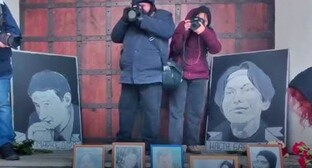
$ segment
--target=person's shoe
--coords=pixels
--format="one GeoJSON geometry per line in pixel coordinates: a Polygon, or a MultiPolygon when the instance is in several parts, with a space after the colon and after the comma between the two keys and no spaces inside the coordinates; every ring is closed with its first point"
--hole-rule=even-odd
{"type": "Polygon", "coordinates": [[[194,154],[201,154],[201,150],[200,146],[194,145],[190,145],[192,146],[187,146],[186,152],[194,154]]]}
{"type": "Polygon", "coordinates": [[[0,155],[1,155],[3,159],[8,160],[19,160],[19,157],[15,151],[14,152],[13,145],[11,143],[7,143],[3,145],[0,148],[0,155]]]}

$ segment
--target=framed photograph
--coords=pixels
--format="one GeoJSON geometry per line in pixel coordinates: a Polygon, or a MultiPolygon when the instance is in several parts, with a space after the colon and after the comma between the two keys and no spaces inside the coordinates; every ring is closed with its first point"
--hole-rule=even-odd
{"type": "Polygon", "coordinates": [[[288,82],[289,62],[288,49],[280,50],[268,50],[248,52],[236,53],[212,58],[213,60],[210,83],[207,112],[208,113],[206,129],[206,150],[213,152],[236,151],[246,151],[246,144],[253,143],[264,143],[277,140],[285,142],[286,138],[287,104],[286,90],[288,82]],[[278,69],[273,63],[279,62],[278,69]],[[273,115],[278,117],[271,117],[273,115]]]}
{"type": "Polygon", "coordinates": [[[122,168],[126,167],[131,168],[144,168],[145,166],[145,143],[128,143],[116,142],[111,145],[113,145],[112,156],[112,167],[117,168],[122,168]]]}
{"type": "Polygon", "coordinates": [[[151,167],[154,168],[182,168],[184,167],[183,152],[183,146],[181,145],[151,145],[151,167]]]}
{"type": "Polygon", "coordinates": [[[88,167],[97,168],[104,168],[105,156],[105,146],[103,145],[75,145],[74,148],[73,167],[74,168],[84,168],[88,167]]]}
{"type": "Polygon", "coordinates": [[[247,151],[248,167],[253,168],[263,167],[267,167],[282,168],[283,166],[283,160],[282,153],[280,145],[276,144],[247,144],[247,151]]]}
{"type": "Polygon", "coordinates": [[[190,168],[200,168],[207,167],[208,164],[210,166],[208,167],[219,168],[239,168],[238,156],[222,155],[190,155],[190,168]]]}

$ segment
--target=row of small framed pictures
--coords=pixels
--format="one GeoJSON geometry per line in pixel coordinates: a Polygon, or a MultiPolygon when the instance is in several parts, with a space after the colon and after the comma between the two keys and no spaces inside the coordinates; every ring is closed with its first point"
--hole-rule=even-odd
{"type": "MultiPolygon", "coordinates": [[[[112,167],[119,168],[145,168],[145,143],[112,143],[112,167]]],[[[274,144],[248,144],[247,149],[248,167],[270,167],[279,168],[283,167],[283,159],[280,145],[274,144]]],[[[151,168],[184,168],[184,151],[182,145],[151,145],[151,168]]],[[[76,145],[74,149],[73,168],[84,168],[88,167],[97,168],[105,168],[105,145],[76,145]]],[[[239,161],[238,156],[232,155],[210,154],[205,155],[190,155],[189,160],[189,168],[203,168],[207,167],[212,168],[239,168],[239,161]]]]}

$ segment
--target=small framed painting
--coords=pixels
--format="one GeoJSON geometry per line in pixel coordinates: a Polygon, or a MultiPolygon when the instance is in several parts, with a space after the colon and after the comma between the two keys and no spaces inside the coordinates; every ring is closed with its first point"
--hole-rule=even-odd
{"type": "Polygon", "coordinates": [[[144,168],[145,166],[145,143],[129,143],[117,142],[112,144],[113,145],[112,154],[112,167],[119,168],[129,167],[130,168],[144,168]]]}
{"type": "Polygon", "coordinates": [[[73,167],[74,168],[84,168],[88,167],[97,168],[104,168],[105,156],[105,146],[103,145],[75,145],[74,148],[73,167]]]}
{"type": "Polygon", "coordinates": [[[151,167],[154,168],[182,168],[184,167],[183,152],[183,146],[181,145],[151,145],[151,167]]]}
{"type": "Polygon", "coordinates": [[[281,146],[278,144],[247,144],[247,153],[248,167],[254,168],[259,167],[267,167],[282,168],[283,166],[283,160],[281,146]]]}
{"type": "Polygon", "coordinates": [[[238,156],[220,155],[190,155],[190,168],[202,168],[206,167],[221,168],[239,168],[238,156]]]}

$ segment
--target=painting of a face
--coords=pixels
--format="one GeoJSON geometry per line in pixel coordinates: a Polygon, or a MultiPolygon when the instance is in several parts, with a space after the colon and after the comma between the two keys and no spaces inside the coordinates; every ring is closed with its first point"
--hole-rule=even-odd
{"type": "Polygon", "coordinates": [[[136,164],[138,159],[137,155],[133,153],[129,153],[129,154],[125,156],[124,161],[125,165],[124,163],[125,167],[127,167],[131,168],[135,167],[136,164]]]}
{"type": "Polygon", "coordinates": [[[67,109],[68,107],[68,102],[64,101],[61,100],[56,94],[54,90],[48,90],[46,91],[35,91],[31,96],[31,98],[34,104],[37,113],[41,121],[44,121],[48,123],[52,128],[56,128],[56,127],[61,125],[63,121],[67,118],[69,114],[67,109]]]}
{"type": "Polygon", "coordinates": [[[91,167],[95,167],[95,164],[92,162],[94,162],[90,156],[91,155],[86,155],[88,154],[85,155],[82,157],[80,163],[81,161],[81,165],[78,166],[82,168],[91,167]]]}
{"type": "Polygon", "coordinates": [[[224,98],[222,103],[222,107],[225,117],[232,123],[243,123],[247,122],[256,118],[260,118],[262,111],[268,109],[268,104],[262,100],[262,96],[258,89],[257,89],[249,79],[247,75],[247,70],[238,70],[230,75],[224,90],[224,98]]]}
{"type": "Polygon", "coordinates": [[[270,168],[270,165],[268,161],[264,156],[260,155],[258,155],[255,162],[254,161],[253,167],[256,168],[270,168]]]}
{"type": "Polygon", "coordinates": [[[160,156],[159,155],[159,159],[160,167],[164,168],[168,168],[172,167],[173,163],[172,164],[173,160],[171,159],[173,159],[171,155],[172,154],[167,153],[169,154],[160,156]]]}

